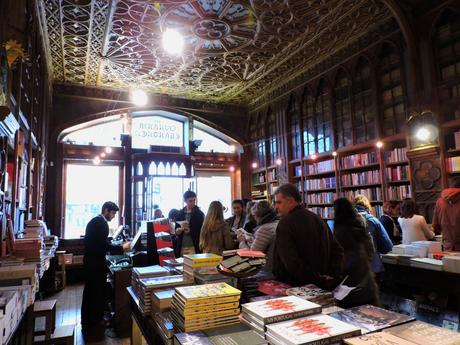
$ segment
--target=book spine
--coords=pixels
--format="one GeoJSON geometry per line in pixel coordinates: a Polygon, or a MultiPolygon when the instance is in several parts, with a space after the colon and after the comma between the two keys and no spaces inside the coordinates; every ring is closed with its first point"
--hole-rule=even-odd
{"type": "Polygon", "coordinates": [[[275,316],[266,318],[263,319],[265,325],[266,324],[270,324],[293,319],[310,315],[315,314],[321,313],[321,307],[317,307],[312,309],[299,311],[297,312],[280,315],[275,316]]]}
{"type": "Polygon", "coordinates": [[[184,260],[184,266],[187,266],[192,268],[192,269],[196,268],[209,267],[214,267],[220,264],[221,261],[217,261],[213,260],[215,261],[198,262],[194,262],[194,263],[186,261],[188,262],[185,262],[184,260]]]}

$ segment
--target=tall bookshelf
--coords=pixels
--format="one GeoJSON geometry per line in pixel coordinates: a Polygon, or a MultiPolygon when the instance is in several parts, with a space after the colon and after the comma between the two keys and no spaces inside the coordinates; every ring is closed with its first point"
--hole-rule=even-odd
{"type": "Polygon", "coordinates": [[[274,193],[279,184],[278,167],[275,165],[264,168],[260,168],[252,172],[251,183],[251,198],[256,201],[260,200],[264,200],[271,201],[274,199],[274,193]]]}

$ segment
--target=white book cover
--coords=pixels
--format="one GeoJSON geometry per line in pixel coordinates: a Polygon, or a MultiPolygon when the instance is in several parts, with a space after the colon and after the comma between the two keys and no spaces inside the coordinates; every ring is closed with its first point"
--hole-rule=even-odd
{"type": "Polygon", "coordinates": [[[360,329],[354,326],[338,320],[327,315],[319,314],[311,316],[273,324],[267,326],[267,335],[278,340],[283,344],[296,345],[312,344],[313,343],[320,342],[326,344],[336,342],[346,337],[353,336],[361,334],[360,329]],[[326,338],[331,341],[327,343],[326,338]]]}
{"type": "Polygon", "coordinates": [[[264,321],[264,323],[276,322],[317,313],[321,313],[321,306],[296,296],[288,296],[262,301],[247,303],[242,305],[242,312],[250,314],[254,317],[264,321]]]}

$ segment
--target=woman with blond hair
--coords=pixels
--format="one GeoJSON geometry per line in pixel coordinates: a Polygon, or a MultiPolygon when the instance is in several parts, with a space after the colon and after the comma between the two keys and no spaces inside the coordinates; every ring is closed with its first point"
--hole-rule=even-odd
{"type": "Polygon", "coordinates": [[[218,201],[213,201],[210,205],[202,226],[200,236],[200,242],[199,240],[200,247],[203,253],[212,253],[220,256],[224,250],[232,249],[233,245],[231,234],[230,226],[225,222],[223,212],[223,205],[218,201]]]}

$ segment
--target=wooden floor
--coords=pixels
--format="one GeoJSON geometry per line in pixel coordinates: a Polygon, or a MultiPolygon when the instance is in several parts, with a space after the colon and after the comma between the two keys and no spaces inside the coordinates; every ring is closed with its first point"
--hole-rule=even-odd
{"type": "MultiPolygon", "coordinates": [[[[83,285],[69,285],[62,291],[46,299],[57,299],[56,314],[56,326],[67,325],[76,325],[75,344],[77,345],[81,345],[85,344],[81,331],[80,316],[80,312],[83,290],[83,285]]],[[[121,339],[116,337],[111,330],[106,330],[106,337],[105,341],[99,342],[85,343],[87,344],[130,345],[130,338],[125,338],[121,339]]],[[[40,327],[39,323],[36,327],[40,327]]]]}

